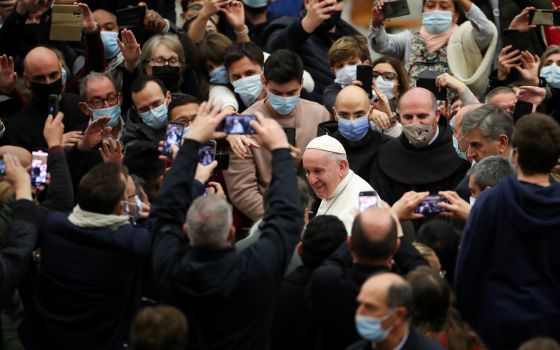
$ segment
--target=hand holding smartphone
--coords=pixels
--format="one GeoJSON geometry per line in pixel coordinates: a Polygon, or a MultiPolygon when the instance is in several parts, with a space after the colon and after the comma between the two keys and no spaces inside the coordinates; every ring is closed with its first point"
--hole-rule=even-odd
{"type": "Polygon", "coordinates": [[[417,87],[421,87],[426,89],[432,92],[435,96],[437,100],[443,101],[447,101],[447,88],[438,88],[436,81],[437,77],[443,73],[429,70],[426,70],[419,73],[416,84],[417,87]]]}
{"type": "Polygon", "coordinates": [[[383,6],[383,12],[385,19],[399,17],[409,15],[410,13],[407,0],[395,0],[393,1],[386,1],[383,6]]]}
{"type": "Polygon", "coordinates": [[[370,98],[372,97],[373,71],[373,66],[369,65],[357,65],[356,70],[356,80],[360,81],[363,89],[367,93],[370,98]]]}
{"type": "Polygon", "coordinates": [[[212,140],[211,140],[199,147],[198,153],[199,159],[199,163],[205,166],[206,166],[213,162],[215,158],[217,145],[216,141],[212,140]]]}

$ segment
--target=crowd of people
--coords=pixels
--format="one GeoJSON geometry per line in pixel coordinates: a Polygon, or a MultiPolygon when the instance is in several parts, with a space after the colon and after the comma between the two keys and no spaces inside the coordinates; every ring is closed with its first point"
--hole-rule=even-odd
{"type": "Polygon", "coordinates": [[[387,14],[388,0],[373,1],[367,38],[341,16],[346,0],[181,0],[178,14],[175,0],[83,0],[0,0],[0,349],[271,350],[289,349],[468,350],[489,349],[560,350],[560,176],[560,0],[422,0],[421,23],[409,30],[395,31],[387,14]],[[82,40],[59,40],[77,31],[82,40]],[[533,21],[550,18],[549,26],[533,21]]]}

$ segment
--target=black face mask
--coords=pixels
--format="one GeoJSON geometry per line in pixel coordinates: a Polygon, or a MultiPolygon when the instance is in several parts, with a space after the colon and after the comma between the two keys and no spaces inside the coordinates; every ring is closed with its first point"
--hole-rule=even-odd
{"type": "Polygon", "coordinates": [[[161,67],[157,66],[152,67],[152,76],[161,80],[164,84],[167,89],[173,92],[178,90],[179,81],[181,77],[181,67],[174,67],[166,65],[161,67]]]}
{"type": "Polygon", "coordinates": [[[60,95],[62,91],[62,80],[60,77],[59,79],[49,84],[44,84],[33,82],[31,84],[31,90],[34,99],[37,103],[42,104],[47,104],[48,102],[49,95],[53,94],[56,95],[60,95]]]}
{"type": "Polygon", "coordinates": [[[327,19],[323,21],[323,23],[314,31],[321,32],[327,32],[329,31],[338,24],[341,18],[341,11],[336,11],[331,14],[330,18],[327,19]]]}

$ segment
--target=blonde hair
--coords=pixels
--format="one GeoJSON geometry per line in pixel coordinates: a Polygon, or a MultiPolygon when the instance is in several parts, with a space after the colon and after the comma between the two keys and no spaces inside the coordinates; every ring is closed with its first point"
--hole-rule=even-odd
{"type": "Polygon", "coordinates": [[[345,61],[357,56],[362,61],[371,60],[368,46],[366,38],[361,35],[355,35],[353,36],[345,36],[340,38],[333,43],[329,49],[327,58],[331,67],[338,63],[345,61]]]}

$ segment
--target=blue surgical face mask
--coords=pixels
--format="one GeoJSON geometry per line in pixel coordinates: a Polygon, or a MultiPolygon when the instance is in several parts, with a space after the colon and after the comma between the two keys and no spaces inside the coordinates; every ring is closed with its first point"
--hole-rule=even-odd
{"type": "Polygon", "coordinates": [[[273,109],[281,115],[287,115],[293,111],[298,104],[299,100],[299,96],[293,96],[285,97],[276,95],[269,92],[268,95],[268,99],[273,109]]]}
{"type": "Polygon", "coordinates": [[[452,23],[452,15],[453,15],[451,11],[432,11],[428,12],[424,12],[422,24],[428,33],[433,34],[438,34],[447,31],[451,27],[452,23]]]}
{"type": "Polygon", "coordinates": [[[234,92],[238,94],[246,107],[250,106],[262,92],[263,86],[261,78],[259,74],[258,74],[242,78],[232,82],[234,88],[234,92]]]}
{"type": "Polygon", "coordinates": [[[132,217],[133,222],[137,222],[140,218],[140,214],[142,210],[142,201],[138,195],[133,196],[135,197],[136,212],[132,217]]]}
{"type": "Polygon", "coordinates": [[[64,66],[61,66],[61,75],[62,85],[65,85],[67,81],[68,77],[68,73],[64,66]]]}
{"type": "Polygon", "coordinates": [[[100,33],[104,48],[104,55],[106,59],[110,59],[116,56],[120,52],[120,48],[117,42],[118,32],[102,31],[100,33]]]}
{"type": "Polygon", "coordinates": [[[112,118],[106,123],[106,126],[115,127],[118,123],[121,117],[121,109],[119,104],[116,105],[111,107],[98,109],[90,109],[93,115],[93,120],[96,120],[102,117],[108,117],[112,118]]]}
{"type": "Polygon", "coordinates": [[[394,85],[394,81],[386,81],[381,75],[376,78],[376,83],[377,87],[381,90],[388,100],[390,100],[394,98],[394,92],[393,94],[395,83],[394,85]]]}
{"type": "Polygon", "coordinates": [[[338,129],[343,136],[347,139],[351,141],[357,141],[363,138],[366,134],[369,128],[369,122],[368,117],[366,114],[365,116],[357,118],[352,121],[344,118],[338,117],[338,129]]]}
{"type": "Polygon", "coordinates": [[[462,159],[467,160],[467,156],[466,152],[462,152],[459,148],[459,141],[453,136],[452,138],[453,146],[458,156],[462,159]]]}
{"type": "Polygon", "coordinates": [[[248,6],[254,8],[260,8],[264,7],[268,5],[268,0],[242,0],[243,3],[248,6]]]}
{"type": "Polygon", "coordinates": [[[355,318],[356,329],[362,338],[375,343],[379,343],[387,338],[394,327],[392,326],[386,330],[383,329],[381,323],[392,315],[392,312],[389,312],[385,317],[379,318],[370,316],[366,316],[356,315],[355,318]]]}
{"type": "Polygon", "coordinates": [[[224,65],[217,67],[214,69],[209,73],[210,79],[210,83],[213,84],[227,84],[229,83],[229,79],[228,74],[226,69],[224,65]]]}
{"type": "Polygon", "coordinates": [[[542,68],[540,72],[540,77],[544,78],[551,87],[555,88],[560,89],[560,66],[559,66],[555,64],[550,65],[542,68]]]}
{"type": "Polygon", "coordinates": [[[336,73],[336,77],[335,82],[344,86],[347,86],[352,84],[352,82],[356,80],[356,69],[357,65],[346,65],[338,71],[336,73]]]}
{"type": "Polygon", "coordinates": [[[159,107],[143,113],[138,114],[146,125],[153,129],[160,130],[165,124],[167,120],[168,109],[166,103],[162,103],[159,107]]]}

